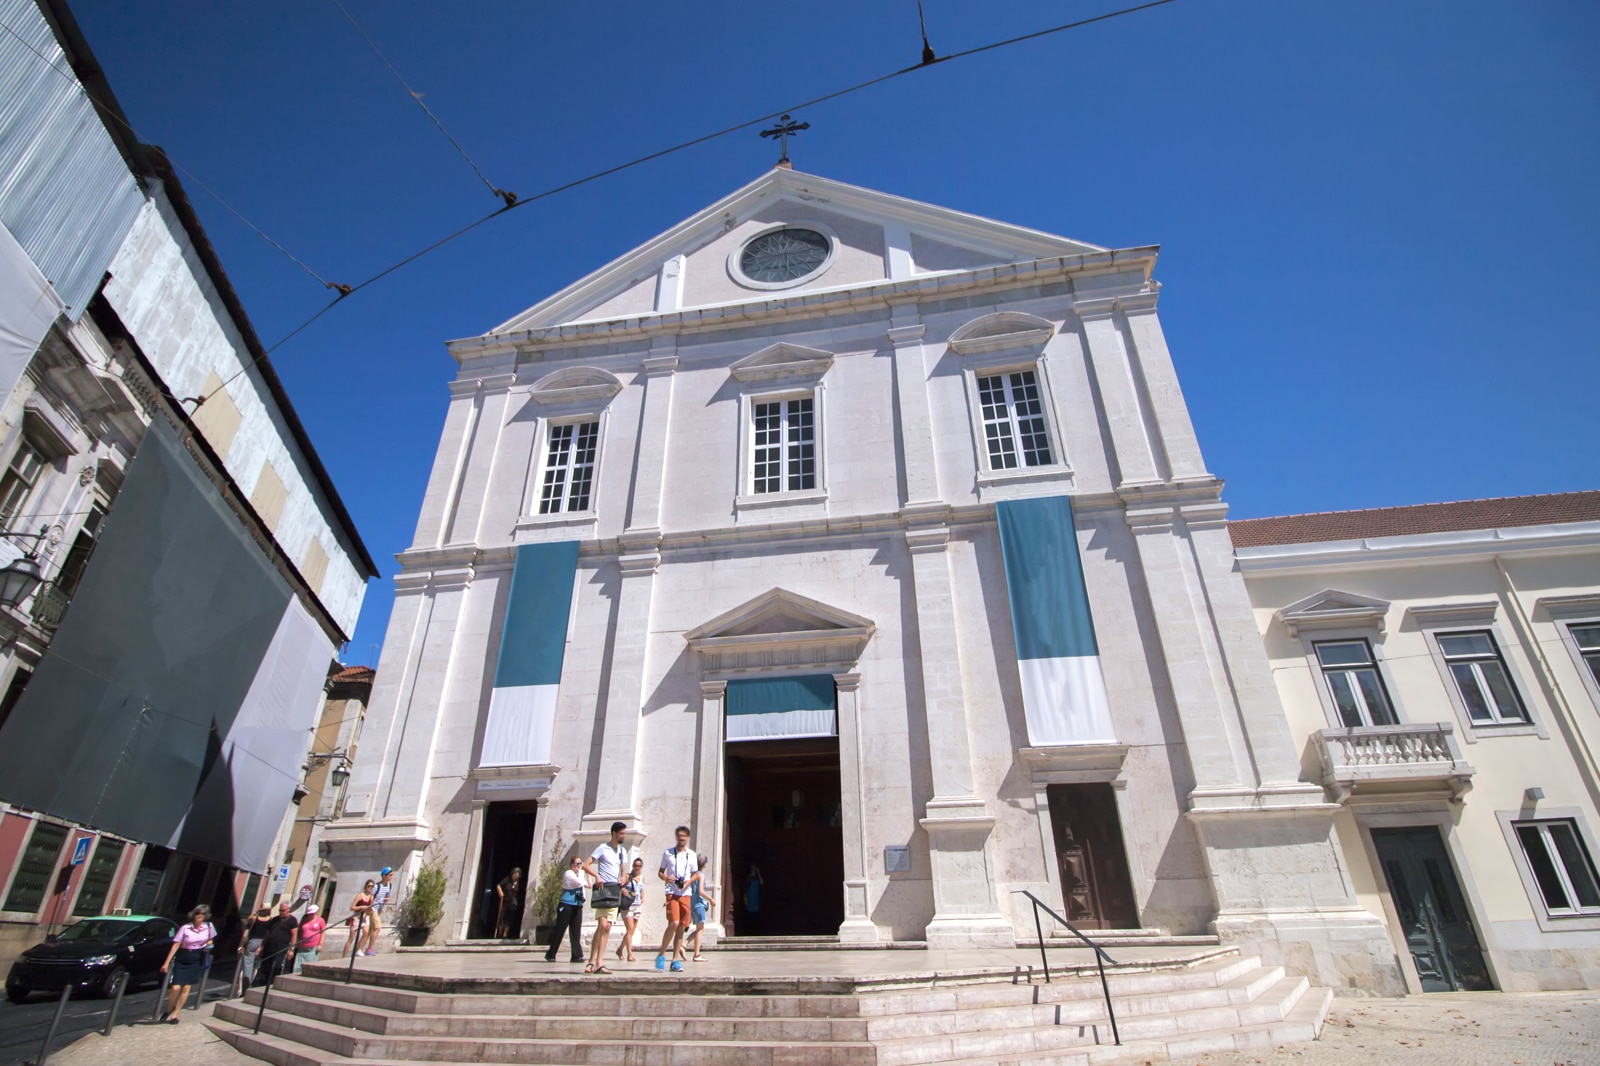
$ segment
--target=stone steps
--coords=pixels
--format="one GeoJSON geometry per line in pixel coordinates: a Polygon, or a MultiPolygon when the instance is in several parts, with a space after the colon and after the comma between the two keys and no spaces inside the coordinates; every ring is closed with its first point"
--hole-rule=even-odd
{"type": "Polygon", "coordinates": [[[311,976],[282,977],[271,995],[260,1034],[251,1034],[261,993],[217,1006],[212,1029],[245,1054],[282,1066],[371,1066],[421,1062],[629,1066],[947,1066],[1156,1061],[1179,1055],[1315,1039],[1332,994],[1231,949],[1195,960],[1115,969],[1107,975],[1124,1046],[1113,1046],[1098,976],[1089,974],[1029,983],[992,971],[952,982],[946,973],[885,984],[855,977],[853,992],[791,979],[537,977],[535,994],[505,992],[527,979],[457,981],[471,989],[444,991],[390,986],[425,983],[412,975],[368,971],[350,986],[311,976]]]}

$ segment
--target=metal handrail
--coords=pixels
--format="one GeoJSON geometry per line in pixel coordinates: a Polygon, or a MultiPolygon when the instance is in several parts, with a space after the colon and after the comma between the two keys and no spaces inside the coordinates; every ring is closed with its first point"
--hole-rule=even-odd
{"type": "Polygon", "coordinates": [[[1106,962],[1117,965],[1100,945],[1088,937],[1030,891],[1017,889],[1012,894],[1023,894],[1033,903],[1033,913],[1046,983],[1050,983],[1051,979],[1039,911],[1043,910],[1094,951],[1111,1029],[1115,1044],[1120,1046],[1121,1042],[1104,966],[1106,962]]]}
{"type": "MultiPolygon", "coordinates": [[[[271,981],[262,987],[263,994],[260,1003],[253,1033],[259,1033],[272,984],[271,981]]],[[[275,956],[280,957],[297,948],[299,939],[297,934],[294,940],[288,945],[272,956],[267,956],[262,959],[263,963],[269,961],[275,956]]],[[[329,925],[336,925],[365,912],[352,912],[351,914],[329,925]]],[[[350,969],[353,973],[354,966],[354,952],[352,953],[350,969]]],[[[272,976],[274,981],[283,974],[276,973],[272,976]]],[[[247,987],[244,992],[249,992],[247,987]]],[[[347,975],[347,983],[350,981],[347,975]]]]}

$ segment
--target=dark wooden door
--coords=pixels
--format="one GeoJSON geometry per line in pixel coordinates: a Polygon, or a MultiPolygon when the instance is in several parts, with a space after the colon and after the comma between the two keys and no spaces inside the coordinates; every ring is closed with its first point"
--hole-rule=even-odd
{"type": "Polygon", "coordinates": [[[726,866],[733,874],[722,883],[724,898],[717,901],[734,936],[827,936],[837,934],[844,917],[841,787],[837,738],[800,739],[738,742],[726,744],[726,866]],[[757,912],[749,912],[747,891],[751,867],[759,869],[761,877],[757,912]]]}
{"type": "Polygon", "coordinates": [[[1113,789],[1106,783],[1049,786],[1047,792],[1062,885],[1064,914],[1079,929],[1128,929],[1140,927],[1113,789]]]}
{"type": "Polygon", "coordinates": [[[1372,830],[1372,836],[1396,911],[1424,991],[1492,990],[1493,986],[1455,873],[1437,828],[1424,826],[1372,830]]]}

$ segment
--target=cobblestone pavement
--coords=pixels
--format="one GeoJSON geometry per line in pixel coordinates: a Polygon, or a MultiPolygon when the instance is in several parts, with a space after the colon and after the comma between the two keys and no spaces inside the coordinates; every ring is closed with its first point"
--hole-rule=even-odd
{"type": "Polygon", "coordinates": [[[1559,993],[1484,993],[1432,994],[1401,999],[1336,999],[1320,1038],[1314,1043],[1174,1060],[1174,1066],[1249,1066],[1293,1063],[1297,1066],[1350,1066],[1373,1063],[1394,1066],[1593,1066],[1600,1063],[1600,992],[1559,993]]]}
{"type": "MultiPolygon", "coordinates": [[[[1175,1062],[1173,1066],[1248,1066],[1293,1063],[1297,1066],[1517,1066],[1593,1066],[1600,1063],[1600,992],[1523,994],[1490,993],[1433,995],[1397,1000],[1337,999],[1321,1037],[1316,1043],[1202,1056],[1175,1062]]],[[[256,1061],[234,1051],[205,1028],[200,1017],[187,1013],[183,1024],[123,1026],[109,1039],[91,1035],[51,1056],[50,1066],[244,1066],[256,1061]]],[[[209,1005],[197,1014],[209,1018],[209,1005]]]]}

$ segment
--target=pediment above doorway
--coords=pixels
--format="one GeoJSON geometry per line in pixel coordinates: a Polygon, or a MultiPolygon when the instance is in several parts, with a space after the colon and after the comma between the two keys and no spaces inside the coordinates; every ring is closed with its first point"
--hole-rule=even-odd
{"type": "Polygon", "coordinates": [[[777,587],[685,633],[685,640],[701,656],[706,678],[799,669],[817,672],[841,672],[853,669],[875,631],[874,621],[777,587]]]}

